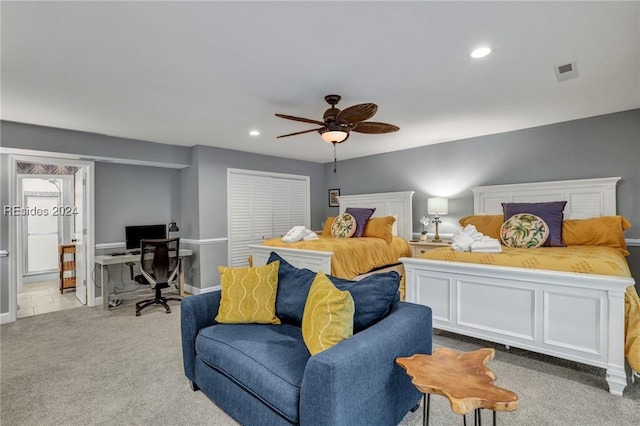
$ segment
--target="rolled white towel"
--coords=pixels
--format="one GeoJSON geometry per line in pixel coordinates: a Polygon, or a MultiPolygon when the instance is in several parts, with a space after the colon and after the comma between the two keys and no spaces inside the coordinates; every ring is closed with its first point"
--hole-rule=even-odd
{"type": "Polygon", "coordinates": [[[482,240],[483,234],[477,231],[474,225],[466,225],[463,229],[456,232],[452,237],[452,249],[458,251],[470,251],[473,243],[482,240]]]}
{"type": "Polygon", "coordinates": [[[453,250],[458,251],[470,251],[471,245],[475,240],[470,236],[468,234],[461,231],[457,231],[452,237],[452,242],[451,246],[453,250]]]}
{"type": "Polygon", "coordinates": [[[319,239],[318,235],[313,231],[307,229],[306,231],[306,235],[303,238],[304,241],[314,240],[319,239]]]}
{"type": "Polygon", "coordinates": [[[306,234],[307,236],[307,231],[305,226],[295,226],[289,230],[286,235],[281,238],[283,242],[291,243],[299,241],[303,239],[306,234]]]}
{"type": "Polygon", "coordinates": [[[496,239],[488,237],[483,237],[480,241],[476,241],[472,243],[470,248],[472,252],[487,252],[498,253],[502,252],[501,245],[500,241],[496,239]]]}

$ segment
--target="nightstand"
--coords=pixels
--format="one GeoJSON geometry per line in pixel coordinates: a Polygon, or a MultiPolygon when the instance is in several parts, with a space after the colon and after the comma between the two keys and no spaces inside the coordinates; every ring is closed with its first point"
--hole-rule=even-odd
{"type": "Polygon", "coordinates": [[[408,241],[412,249],[412,257],[417,257],[431,250],[442,247],[451,247],[451,240],[443,239],[442,242],[433,242],[429,240],[427,241],[408,241]]]}

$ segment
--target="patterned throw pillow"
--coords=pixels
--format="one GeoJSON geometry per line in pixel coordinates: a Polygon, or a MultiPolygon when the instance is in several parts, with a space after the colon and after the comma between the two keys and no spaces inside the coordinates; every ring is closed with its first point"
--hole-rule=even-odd
{"type": "Polygon", "coordinates": [[[526,213],[520,213],[512,216],[502,225],[500,235],[502,242],[508,247],[531,248],[536,248],[542,246],[548,237],[550,232],[547,224],[538,216],[526,213]]]}
{"type": "Polygon", "coordinates": [[[553,201],[551,202],[523,203],[502,203],[504,216],[504,221],[516,214],[522,213],[526,213],[538,216],[548,225],[549,235],[543,246],[549,246],[564,247],[562,235],[563,211],[566,205],[567,201],[553,201]]]}
{"type": "Polygon", "coordinates": [[[263,266],[233,268],[222,266],[218,266],[221,278],[221,300],[218,313],[214,320],[220,323],[244,323],[281,324],[280,319],[276,316],[275,309],[278,280],[279,260],[263,266]]]}
{"type": "Polygon", "coordinates": [[[318,272],[310,288],[305,305],[302,322],[302,331],[303,339],[310,353],[314,355],[331,347],[353,335],[353,318],[355,309],[353,298],[349,292],[338,290],[324,273],[318,272]]]}
{"type": "Polygon", "coordinates": [[[344,213],[336,217],[331,228],[331,235],[335,238],[348,238],[352,236],[356,231],[356,221],[352,214],[344,213]]]}
{"type": "Polygon", "coordinates": [[[354,237],[362,237],[364,232],[365,227],[367,222],[373,214],[377,208],[365,208],[353,207],[349,207],[345,209],[345,213],[351,214],[355,218],[356,224],[356,229],[354,237]]]}

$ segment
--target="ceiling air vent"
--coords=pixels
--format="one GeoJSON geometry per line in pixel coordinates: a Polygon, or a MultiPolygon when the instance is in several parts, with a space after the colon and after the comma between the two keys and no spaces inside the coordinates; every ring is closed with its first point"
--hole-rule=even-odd
{"type": "Polygon", "coordinates": [[[553,67],[558,82],[560,82],[571,79],[577,78],[578,76],[576,61],[566,64],[553,67]]]}

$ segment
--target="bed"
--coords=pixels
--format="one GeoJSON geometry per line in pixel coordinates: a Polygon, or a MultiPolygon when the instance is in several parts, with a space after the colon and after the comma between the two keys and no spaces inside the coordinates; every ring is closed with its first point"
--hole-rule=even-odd
{"type": "MultiPolygon", "coordinates": [[[[265,265],[271,252],[275,252],[296,267],[309,269],[313,271],[324,271],[341,278],[356,279],[370,272],[372,268],[368,267],[358,271],[338,265],[339,259],[332,251],[322,250],[310,250],[306,248],[295,248],[297,243],[275,245],[249,245],[253,265],[265,265]]],[[[363,207],[376,209],[372,217],[395,216],[394,233],[402,242],[405,254],[411,250],[406,242],[412,239],[412,199],[414,191],[396,192],[352,195],[343,195],[339,197],[339,212],[343,213],[348,207],[363,207]]],[[[392,262],[387,265],[376,265],[376,269],[383,270],[382,266],[390,266],[399,264],[399,256],[393,256],[392,262]]],[[[303,243],[298,246],[308,247],[312,245],[303,243]]],[[[355,243],[358,238],[347,238],[355,243]]],[[[393,242],[397,244],[401,242],[393,242]]]]}
{"type": "MultiPolygon", "coordinates": [[[[636,282],[630,277],[626,277],[515,267],[413,258],[402,258],[406,274],[406,297],[408,301],[430,306],[433,311],[433,327],[439,329],[578,362],[606,369],[606,379],[611,394],[621,396],[627,383],[625,368],[625,290],[636,282]]],[[[542,202],[563,200],[567,202],[564,212],[565,219],[581,219],[616,215],[616,185],[620,177],[476,187],[474,190],[474,215],[501,215],[503,202],[542,202]]]]}

